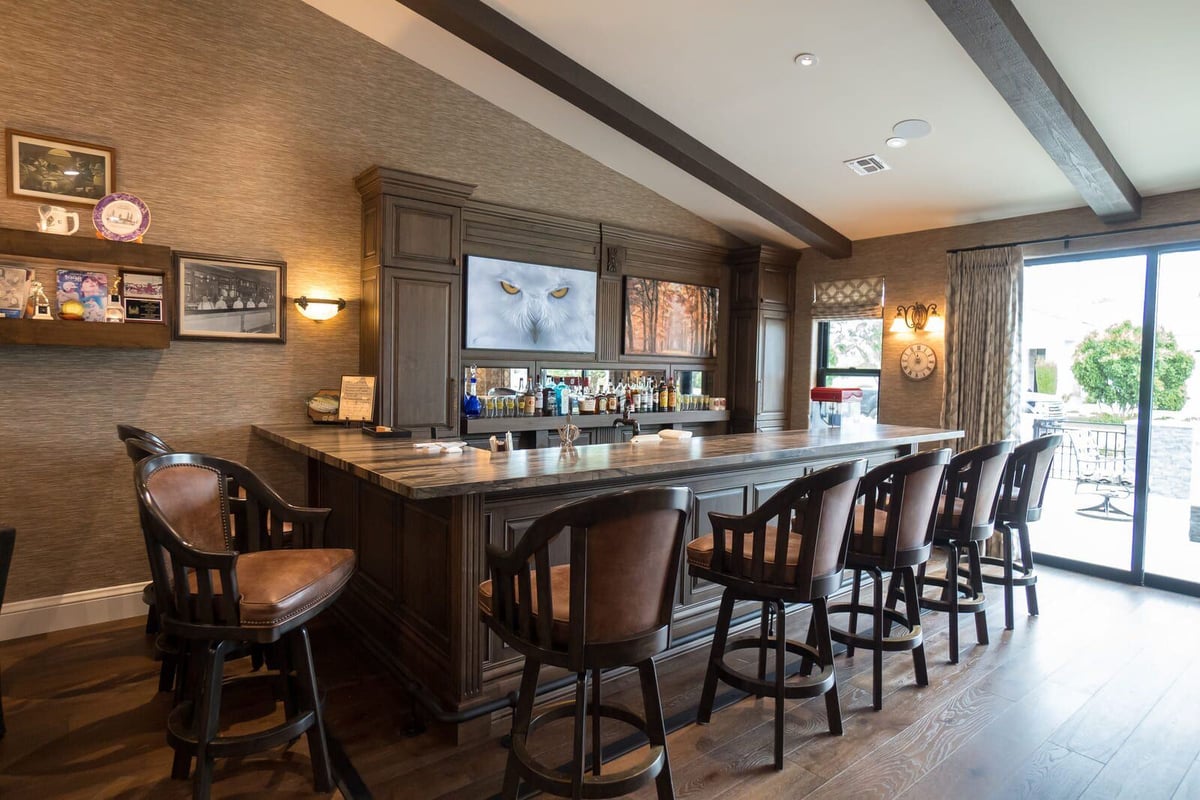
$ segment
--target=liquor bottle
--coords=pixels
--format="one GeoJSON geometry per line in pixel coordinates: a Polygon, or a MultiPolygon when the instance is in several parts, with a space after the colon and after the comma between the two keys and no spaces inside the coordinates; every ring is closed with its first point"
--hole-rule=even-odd
{"type": "Polygon", "coordinates": [[[583,380],[583,386],[579,401],[580,413],[584,415],[594,415],[597,411],[597,403],[596,398],[591,391],[589,379],[585,377],[583,380]]]}
{"type": "Polygon", "coordinates": [[[576,416],[580,414],[579,406],[580,400],[580,387],[577,379],[572,379],[569,389],[569,400],[570,404],[569,413],[576,416]]]}
{"type": "Polygon", "coordinates": [[[669,411],[674,412],[679,410],[678,394],[673,379],[668,382],[667,390],[668,394],[667,406],[669,411]]]}
{"type": "Polygon", "coordinates": [[[554,416],[557,412],[555,386],[553,377],[547,374],[547,380],[543,391],[544,395],[543,402],[543,414],[546,416],[554,416]]]}
{"type": "Polygon", "coordinates": [[[544,389],[542,383],[538,381],[534,390],[534,415],[541,416],[544,414],[544,389]]]}
{"type": "Polygon", "coordinates": [[[541,397],[540,392],[535,392],[531,382],[527,387],[523,397],[524,403],[524,416],[535,416],[537,402],[541,397]]]}
{"type": "Polygon", "coordinates": [[[470,365],[470,376],[467,395],[465,397],[463,403],[463,409],[464,415],[468,418],[479,418],[482,412],[481,404],[477,394],[477,386],[476,365],[470,365]]]}
{"type": "Polygon", "coordinates": [[[565,416],[569,411],[569,395],[566,384],[561,375],[555,387],[555,406],[557,415],[565,416]]]}
{"type": "Polygon", "coordinates": [[[659,410],[666,413],[669,409],[669,394],[667,384],[665,380],[660,380],[658,388],[659,410]]]}

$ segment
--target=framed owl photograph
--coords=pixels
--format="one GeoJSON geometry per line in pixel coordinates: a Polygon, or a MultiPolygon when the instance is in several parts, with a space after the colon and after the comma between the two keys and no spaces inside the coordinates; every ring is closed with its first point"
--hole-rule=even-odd
{"type": "Polygon", "coordinates": [[[466,307],[465,348],[582,353],[593,353],[596,347],[597,275],[592,271],[469,255],[466,264],[466,307]]]}

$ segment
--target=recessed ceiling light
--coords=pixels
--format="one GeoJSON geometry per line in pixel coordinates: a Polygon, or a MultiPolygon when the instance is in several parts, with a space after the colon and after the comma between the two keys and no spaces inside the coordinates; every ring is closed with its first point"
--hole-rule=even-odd
{"type": "Polygon", "coordinates": [[[901,137],[909,140],[921,138],[929,135],[932,131],[932,127],[927,121],[920,119],[907,119],[899,122],[894,125],[892,131],[895,137],[901,137]]]}
{"type": "Polygon", "coordinates": [[[794,62],[803,67],[810,67],[816,65],[819,61],[818,57],[815,54],[806,52],[795,55],[794,62]]]}
{"type": "Polygon", "coordinates": [[[894,136],[887,139],[885,143],[889,148],[897,149],[905,147],[908,142],[904,137],[894,136]]]}

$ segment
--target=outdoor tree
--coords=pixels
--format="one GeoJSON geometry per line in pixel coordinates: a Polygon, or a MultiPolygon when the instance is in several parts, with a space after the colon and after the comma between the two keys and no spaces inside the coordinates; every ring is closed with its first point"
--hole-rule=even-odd
{"type": "MultiPolygon", "coordinates": [[[[1124,416],[1130,416],[1138,404],[1142,328],[1127,320],[1103,330],[1090,332],[1075,350],[1072,373],[1085,394],[1086,400],[1114,407],[1124,416]]],[[[1195,367],[1195,358],[1190,354],[1180,350],[1173,333],[1160,329],[1156,337],[1155,358],[1154,409],[1176,411],[1182,409],[1187,400],[1186,383],[1195,367]]]]}

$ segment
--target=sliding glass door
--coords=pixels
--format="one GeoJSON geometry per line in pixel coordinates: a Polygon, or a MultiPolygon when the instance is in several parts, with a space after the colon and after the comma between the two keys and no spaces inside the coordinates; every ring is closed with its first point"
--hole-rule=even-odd
{"type": "Polygon", "coordinates": [[[1158,262],[1156,323],[1157,341],[1153,383],[1154,403],[1149,436],[1148,484],[1145,542],[1145,570],[1147,575],[1192,582],[1200,581],[1200,370],[1195,369],[1200,346],[1200,249],[1162,252],[1158,262]]]}
{"type": "Polygon", "coordinates": [[[1061,432],[1064,439],[1054,463],[1035,547],[1040,553],[1083,564],[1129,572],[1133,545],[1134,473],[1147,257],[1143,253],[1118,257],[1056,259],[1031,263],[1025,270],[1022,344],[1024,351],[1023,439],[1051,432],[1061,432]]]}
{"type": "Polygon", "coordinates": [[[1060,431],[1064,437],[1055,461],[1034,548],[1044,561],[1200,595],[1200,369],[1200,245],[1184,247],[1149,247],[1134,251],[1027,261],[1024,277],[1023,347],[1025,360],[1022,438],[1060,431]]]}

